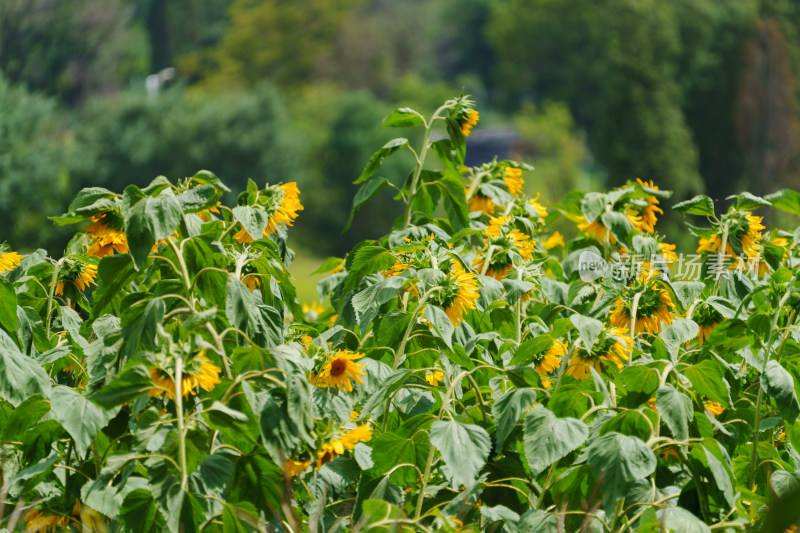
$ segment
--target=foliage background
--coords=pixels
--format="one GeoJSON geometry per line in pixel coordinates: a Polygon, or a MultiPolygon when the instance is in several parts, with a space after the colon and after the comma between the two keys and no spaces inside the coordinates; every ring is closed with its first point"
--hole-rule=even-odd
{"type": "Polygon", "coordinates": [[[40,224],[42,214],[55,216],[79,188],[93,183],[116,190],[129,183],[143,184],[160,173],[176,180],[201,168],[212,168],[238,192],[250,177],[258,180],[297,179],[308,208],[294,233],[295,245],[315,256],[344,253],[355,241],[383,234],[394,214],[388,195],[363,210],[348,236],[339,235],[361,162],[387,139],[377,125],[396,102],[427,111],[460,89],[475,96],[483,118],[468,151],[477,161],[495,153],[528,161],[538,169],[526,187],[555,202],[569,189],[617,185],[638,176],[674,190],[678,201],[703,191],[718,199],[743,189],[762,194],[800,185],[800,118],[797,77],[800,72],[800,5],[789,0],[718,2],[711,0],[640,1],[476,0],[355,0],[279,2],[275,0],[67,0],[8,0],[0,5],[0,238],[21,249],[63,249],[67,236],[51,224],[40,224]],[[145,77],[174,66],[178,74],[154,97],[146,96],[145,77]]]}

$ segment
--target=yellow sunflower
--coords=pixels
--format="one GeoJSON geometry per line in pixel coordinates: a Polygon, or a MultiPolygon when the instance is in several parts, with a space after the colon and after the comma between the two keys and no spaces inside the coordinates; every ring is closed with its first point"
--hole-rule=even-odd
{"type": "Polygon", "coordinates": [[[52,533],[67,530],[71,523],[74,525],[80,524],[81,512],[81,506],[80,501],[76,499],[70,514],[47,514],[43,509],[34,509],[27,512],[23,518],[25,525],[25,531],[28,533],[52,533]]]}
{"type": "Polygon", "coordinates": [[[439,383],[443,380],[444,376],[443,371],[437,370],[425,374],[425,379],[430,385],[435,387],[439,385],[439,383]]]}
{"type": "Polygon", "coordinates": [[[460,122],[460,126],[462,134],[466,137],[470,135],[472,128],[478,123],[479,119],[479,112],[475,110],[471,110],[467,112],[467,113],[465,118],[460,122]]]}
{"type": "Polygon", "coordinates": [[[324,313],[325,309],[323,305],[319,303],[315,302],[308,303],[304,302],[302,305],[302,310],[305,322],[313,322],[317,320],[322,313],[324,313]]]}
{"type": "Polygon", "coordinates": [[[660,254],[666,263],[673,263],[677,261],[677,255],[675,252],[676,245],[660,242],[658,245],[660,254]]]}
{"type": "Polygon", "coordinates": [[[566,353],[566,345],[559,341],[555,341],[542,356],[540,360],[536,364],[536,370],[542,378],[546,378],[556,370],[561,365],[561,360],[566,353]]]}
{"type": "Polygon", "coordinates": [[[84,229],[92,243],[88,247],[87,254],[93,256],[104,257],[116,254],[123,254],[129,252],[129,248],[127,238],[124,231],[121,227],[122,221],[107,212],[90,218],[91,224],[84,229]]]}
{"type": "MultiPolygon", "coordinates": [[[[723,216],[723,222],[729,225],[728,240],[725,249],[725,255],[738,256],[731,243],[737,243],[746,257],[754,258],[760,255],[762,249],[761,242],[763,238],[761,230],[766,229],[762,223],[763,218],[755,216],[748,212],[735,211],[723,216]]],[[[705,252],[716,253],[720,252],[721,246],[721,236],[718,228],[718,233],[706,238],[699,238],[697,253],[705,252]]],[[[734,263],[731,268],[737,268],[734,263]]]]}
{"type": "Polygon", "coordinates": [[[652,269],[649,263],[644,263],[636,283],[623,292],[623,296],[615,302],[609,318],[612,326],[630,329],[632,306],[635,293],[640,293],[636,314],[636,322],[634,334],[645,332],[657,334],[661,331],[662,323],[666,325],[671,324],[674,318],[675,305],[665,288],[660,286],[656,277],[658,272],[652,269]]]}
{"type": "Polygon", "coordinates": [[[291,479],[297,476],[303,472],[310,464],[310,459],[305,461],[296,461],[291,459],[287,459],[284,465],[284,473],[285,477],[291,479]]]}
{"type": "Polygon", "coordinates": [[[94,284],[97,273],[97,266],[92,264],[83,263],[79,261],[69,261],[63,266],[59,272],[55,292],[56,295],[63,296],[66,284],[72,283],[77,286],[80,292],[85,291],[90,285],[94,284]]]}
{"type": "Polygon", "coordinates": [[[503,179],[508,189],[509,193],[513,196],[518,196],[523,191],[524,181],[522,177],[522,168],[505,167],[504,175],[503,179]]]}
{"type": "Polygon", "coordinates": [[[715,328],[725,319],[724,316],[712,307],[706,304],[698,306],[692,318],[699,325],[698,340],[699,345],[703,345],[715,328]]]}
{"type": "Polygon", "coordinates": [[[241,280],[245,286],[249,289],[251,293],[255,291],[255,289],[260,287],[260,280],[257,274],[254,273],[242,274],[241,280]]]}
{"type": "Polygon", "coordinates": [[[9,252],[4,253],[0,253],[0,274],[13,270],[19,265],[23,258],[23,256],[16,252],[9,252]]]}
{"type": "MultiPolygon", "coordinates": [[[[181,381],[182,397],[187,398],[191,395],[195,395],[198,387],[206,391],[212,391],[217,383],[221,383],[219,376],[221,369],[209,361],[204,355],[205,351],[201,350],[195,358],[188,365],[181,381]]],[[[174,380],[160,369],[151,369],[150,374],[155,386],[148,392],[148,396],[159,396],[166,395],[170,399],[175,400],[176,387],[174,380]]]]}
{"type": "Polygon", "coordinates": [[[467,309],[475,309],[475,303],[479,297],[477,280],[475,274],[470,272],[466,272],[458,260],[454,260],[450,274],[446,281],[447,283],[440,296],[444,310],[453,325],[458,326],[462,319],[463,315],[467,309]]]}
{"type": "Polygon", "coordinates": [[[529,204],[532,206],[540,218],[543,219],[548,216],[548,211],[546,207],[538,202],[540,195],[538,192],[534,198],[529,200],[529,204]]]}
{"type": "Polygon", "coordinates": [[[563,235],[558,231],[554,231],[544,242],[544,246],[547,251],[557,246],[561,246],[562,248],[566,247],[563,235]]]}
{"type": "Polygon", "coordinates": [[[577,349],[571,358],[565,374],[581,380],[591,376],[590,367],[601,373],[601,361],[605,360],[614,363],[620,371],[624,365],[623,361],[629,360],[633,345],[633,342],[627,331],[621,328],[610,328],[603,331],[589,351],[583,347],[577,349]]]}
{"type": "Polygon", "coordinates": [[[512,220],[511,217],[492,217],[485,231],[486,236],[483,248],[474,260],[472,267],[477,270],[482,271],[491,246],[492,253],[486,270],[486,274],[498,280],[502,280],[513,266],[513,259],[514,255],[520,256],[524,262],[530,260],[534,251],[534,244],[528,235],[524,234],[517,229],[511,227],[507,224],[512,220]]]}
{"type": "Polygon", "coordinates": [[[404,263],[399,259],[388,269],[383,271],[382,275],[387,278],[399,275],[400,273],[404,271],[412,268],[412,266],[404,263]]]}
{"type": "Polygon", "coordinates": [[[370,426],[362,425],[348,432],[343,436],[328,443],[323,444],[317,453],[317,458],[315,465],[317,469],[336,458],[338,456],[344,454],[347,449],[354,449],[358,442],[366,442],[371,440],[372,432],[370,426]]]}
{"type": "MultiPolygon", "coordinates": [[[[292,226],[295,220],[299,216],[297,212],[305,209],[300,202],[299,197],[300,192],[296,182],[290,182],[279,186],[279,198],[277,207],[273,207],[274,211],[269,215],[267,226],[262,237],[266,237],[277,232],[277,227],[283,225],[292,226]]],[[[254,238],[243,228],[232,237],[238,242],[243,243],[253,242],[254,238]]]]}
{"type": "Polygon", "coordinates": [[[726,408],[717,402],[709,401],[704,403],[704,406],[713,417],[719,416],[726,408]]]}
{"type": "MultiPolygon", "coordinates": [[[[479,211],[489,215],[494,214],[496,207],[492,200],[488,197],[481,194],[480,192],[476,192],[473,197],[469,201],[469,212],[475,212],[479,211]]],[[[469,189],[465,189],[465,194],[469,192],[469,189]]]]}
{"type": "Polygon", "coordinates": [[[361,365],[353,361],[364,357],[363,353],[356,353],[345,350],[338,350],[335,355],[330,355],[328,360],[323,366],[318,375],[312,374],[310,380],[312,384],[322,388],[331,387],[335,387],[342,391],[352,392],[351,378],[359,384],[363,384],[363,380],[359,377],[367,374],[361,370],[367,365],[361,365]]]}
{"type": "Polygon", "coordinates": [[[611,244],[615,244],[616,240],[613,234],[599,220],[595,220],[588,224],[586,217],[582,215],[578,217],[577,229],[598,242],[603,242],[607,239],[611,244]]]}
{"type": "MultiPolygon", "coordinates": [[[[646,197],[648,205],[641,210],[634,218],[628,217],[638,230],[653,234],[654,230],[654,226],[657,221],[656,213],[663,215],[663,211],[659,206],[659,200],[653,195],[646,197]]],[[[636,177],[637,183],[643,187],[648,187],[654,190],[659,190],[658,186],[654,185],[653,181],[646,182],[636,177]]]]}

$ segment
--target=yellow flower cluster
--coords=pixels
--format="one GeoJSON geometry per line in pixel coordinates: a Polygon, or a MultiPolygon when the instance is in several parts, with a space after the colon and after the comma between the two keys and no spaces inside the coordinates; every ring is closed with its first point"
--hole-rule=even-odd
{"type": "MultiPolygon", "coordinates": [[[[219,376],[221,369],[209,361],[204,355],[204,351],[201,351],[191,364],[192,370],[187,367],[187,372],[182,376],[181,385],[182,396],[187,399],[189,395],[195,395],[198,387],[206,391],[212,391],[217,383],[221,382],[219,376]]],[[[151,369],[150,374],[155,386],[148,392],[148,396],[159,396],[166,395],[170,399],[174,400],[176,395],[176,386],[173,379],[158,369],[151,369]]]]}
{"type": "Polygon", "coordinates": [[[115,254],[123,254],[129,252],[128,242],[124,231],[110,223],[112,217],[106,213],[89,218],[91,224],[84,229],[92,242],[88,247],[87,254],[101,258],[115,254]]]}

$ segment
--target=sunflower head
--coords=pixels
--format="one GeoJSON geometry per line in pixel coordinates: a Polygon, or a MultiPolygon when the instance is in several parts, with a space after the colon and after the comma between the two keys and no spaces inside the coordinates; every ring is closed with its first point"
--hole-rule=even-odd
{"type": "Polygon", "coordinates": [[[725,320],[725,317],[713,307],[707,304],[702,304],[696,308],[692,317],[699,327],[698,337],[698,341],[700,345],[704,344],[712,332],[715,327],[725,320]]]}
{"type": "Polygon", "coordinates": [[[23,256],[16,252],[14,252],[3,242],[0,246],[0,274],[14,270],[19,265],[23,258],[23,256]]]}
{"type": "MultiPolygon", "coordinates": [[[[196,395],[196,389],[201,388],[206,391],[212,391],[216,384],[222,383],[219,377],[221,368],[213,364],[205,355],[205,350],[200,350],[194,358],[186,363],[181,380],[181,395],[185,398],[196,395]]],[[[174,400],[176,396],[176,384],[172,375],[160,368],[154,368],[149,371],[154,385],[148,392],[148,396],[165,396],[170,399],[174,400]]]]}
{"type": "Polygon", "coordinates": [[[321,446],[317,453],[317,459],[314,466],[318,469],[338,456],[344,454],[347,450],[355,448],[358,442],[366,442],[372,439],[372,431],[370,427],[365,425],[361,425],[347,432],[338,438],[329,441],[321,446]]]}
{"type": "Polygon", "coordinates": [[[475,303],[479,296],[477,278],[472,272],[466,271],[457,259],[452,259],[449,275],[442,276],[438,286],[439,290],[431,294],[430,300],[433,304],[443,308],[454,327],[459,325],[465,312],[469,309],[475,309],[475,303]]]}
{"type": "Polygon", "coordinates": [[[580,380],[591,376],[590,368],[594,368],[598,373],[602,372],[601,362],[606,361],[612,363],[619,371],[624,367],[624,361],[629,361],[633,346],[633,342],[627,331],[621,328],[612,327],[603,330],[590,349],[579,347],[570,359],[566,374],[580,380]]]}
{"type": "Polygon", "coordinates": [[[566,353],[566,344],[556,340],[551,345],[548,349],[537,356],[533,362],[536,366],[536,370],[542,378],[547,379],[555,370],[559,368],[562,359],[566,353]]]}
{"type": "Polygon", "coordinates": [[[504,171],[503,180],[507,187],[509,192],[513,196],[517,196],[523,191],[524,179],[522,176],[522,169],[517,167],[504,167],[504,171]]]}
{"type": "Polygon", "coordinates": [[[92,217],[89,219],[91,223],[84,229],[90,241],[87,251],[87,255],[102,257],[118,254],[128,253],[129,249],[126,235],[124,231],[124,222],[121,216],[111,210],[92,217]]]}
{"type": "Polygon", "coordinates": [[[657,334],[661,332],[662,324],[670,325],[674,319],[675,305],[659,277],[659,273],[648,263],[643,263],[642,268],[636,279],[625,288],[613,305],[610,317],[610,324],[616,328],[630,329],[634,303],[637,296],[635,334],[645,332],[657,334]]]}
{"type": "Polygon", "coordinates": [[[499,280],[503,279],[515,263],[530,261],[534,251],[534,243],[530,237],[513,227],[511,217],[492,217],[485,231],[484,246],[473,263],[473,268],[481,271],[485,269],[487,274],[499,280]]]}
{"type": "Polygon", "coordinates": [[[353,388],[351,383],[351,379],[359,384],[363,384],[361,377],[367,374],[362,370],[366,365],[357,364],[355,360],[365,357],[363,353],[352,352],[348,350],[338,350],[335,354],[331,354],[318,373],[312,374],[310,380],[312,384],[321,387],[335,387],[342,391],[352,392],[353,388]]]}
{"type": "Polygon", "coordinates": [[[255,236],[251,235],[242,227],[233,237],[237,242],[244,243],[252,242],[258,238],[265,238],[282,230],[287,226],[292,226],[298,216],[298,211],[305,210],[299,199],[300,192],[296,182],[291,182],[280,185],[271,185],[260,191],[251,191],[257,187],[248,187],[247,200],[252,203],[252,207],[259,207],[265,211],[268,217],[266,226],[262,235],[255,236]]]}
{"type": "Polygon", "coordinates": [[[82,259],[75,257],[66,257],[63,262],[59,270],[56,284],[55,295],[60,296],[66,296],[75,299],[91,285],[94,284],[97,274],[97,265],[86,262],[82,259]]]}

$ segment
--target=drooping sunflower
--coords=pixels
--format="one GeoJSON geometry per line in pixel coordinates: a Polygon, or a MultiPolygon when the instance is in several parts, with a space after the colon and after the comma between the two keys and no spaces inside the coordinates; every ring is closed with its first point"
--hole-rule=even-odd
{"type": "Polygon", "coordinates": [[[29,533],[53,533],[68,530],[70,524],[76,525],[80,525],[81,521],[81,505],[80,500],[76,499],[70,514],[56,514],[40,509],[33,509],[27,512],[23,518],[25,525],[25,531],[29,533]]]}
{"type": "Polygon", "coordinates": [[[470,135],[473,127],[478,124],[479,118],[479,112],[476,110],[468,110],[459,122],[462,134],[466,137],[470,135]]]}
{"type": "Polygon", "coordinates": [[[90,285],[94,284],[97,274],[97,266],[93,264],[88,263],[75,259],[67,259],[64,263],[59,271],[55,291],[55,295],[63,297],[65,288],[70,285],[75,285],[80,292],[85,291],[90,285]]]}
{"type": "Polygon", "coordinates": [[[469,212],[475,212],[479,211],[490,215],[494,213],[497,208],[489,196],[485,196],[478,192],[469,200],[469,212]]]}
{"type": "Polygon", "coordinates": [[[538,202],[540,195],[538,192],[535,197],[527,202],[533,209],[541,220],[548,216],[548,211],[546,207],[538,202]]]}
{"type": "Polygon", "coordinates": [[[761,231],[766,228],[762,223],[763,218],[746,211],[732,211],[723,216],[716,233],[708,237],[699,239],[697,253],[706,252],[719,253],[722,245],[722,231],[721,224],[727,224],[729,229],[725,253],[735,257],[740,252],[749,258],[754,258],[760,255],[762,249],[761,242],[763,238],[761,231]]]}
{"type": "MultiPolygon", "coordinates": [[[[628,218],[637,230],[653,234],[654,230],[654,226],[657,221],[657,213],[663,215],[663,211],[659,206],[659,199],[652,195],[645,198],[647,205],[641,208],[635,205],[629,205],[629,214],[628,218]]],[[[640,186],[645,187],[658,191],[658,186],[654,185],[653,181],[646,182],[636,177],[636,181],[640,186]]]]}
{"type": "Polygon", "coordinates": [[[577,225],[578,230],[595,240],[601,242],[607,240],[612,244],[616,244],[616,239],[609,229],[604,226],[599,219],[592,221],[590,224],[585,217],[586,216],[580,215],[577,220],[578,224],[577,225]]]}
{"type": "MultiPolygon", "coordinates": [[[[205,356],[205,350],[201,350],[195,358],[187,364],[185,372],[182,376],[181,385],[182,397],[187,398],[191,395],[196,395],[196,389],[199,387],[206,391],[212,391],[217,383],[221,383],[219,376],[221,369],[209,361],[205,356]]],[[[176,393],[176,386],[173,378],[160,369],[151,369],[150,374],[155,386],[148,392],[148,396],[161,396],[165,395],[174,401],[176,393]]]]}
{"type": "Polygon", "coordinates": [[[453,325],[457,327],[467,309],[475,309],[475,303],[479,296],[478,290],[479,288],[475,274],[466,271],[458,260],[453,260],[449,275],[444,277],[441,282],[441,290],[431,295],[430,302],[442,307],[453,325]]]}
{"type": "Polygon", "coordinates": [[[612,326],[630,329],[633,302],[636,294],[640,293],[639,299],[636,311],[636,322],[634,334],[645,332],[657,334],[661,331],[662,323],[669,325],[673,322],[675,305],[666,289],[662,287],[662,282],[657,278],[658,272],[651,268],[650,263],[643,263],[641,272],[634,283],[624,290],[620,298],[615,301],[609,318],[612,326]]]}
{"type": "Polygon", "coordinates": [[[549,389],[549,384],[548,377],[561,365],[561,361],[566,353],[566,345],[556,339],[548,349],[539,356],[538,360],[533,362],[536,366],[536,370],[543,379],[543,385],[549,389]]]}
{"type": "Polygon", "coordinates": [[[287,459],[284,465],[284,473],[285,477],[291,479],[297,476],[303,472],[310,464],[310,459],[303,461],[296,461],[291,459],[287,459]]]}
{"type": "Polygon", "coordinates": [[[704,403],[704,406],[708,411],[711,415],[715,417],[720,415],[726,409],[722,405],[717,402],[708,401],[704,403]]]}
{"type": "Polygon", "coordinates": [[[368,375],[362,370],[365,366],[353,361],[364,357],[364,353],[352,352],[345,350],[338,350],[336,354],[331,354],[319,373],[311,375],[310,382],[319,387],[335,387],[342,391],[352,392],[351,378],[359,384],[364,384],[360,376],[368,375]]]}
{"type": "MultiPolygon", "coordinates": [[[[271,187],[267,188],[267,194],[271,195],[267,206],[265,208],[269,213],[268,222],[263,234],[260,238],[266,237],[277,232],[277,228],[283,225],[292,226],[298,216],[298,211],[305,210],[299,199],[300,192],[296,182],[289,182],[276,187],[271,187]]],[[[255,239],[243,228],[232,237],[238,242],[243,243],[253,242],[255,239]]]]}
{"type": "Polygon", "coordinates": [[[629,360],[633,345],[633,342],[627,331],[621,328],[609,328],[604,330],[589,351],[584,347],[579,347],[571,357],[566,374],[581,380],[591,376],[590,367],[595,369],[599,374],[602,370],[601,361],[608,361],[614,364],[621,370],[624,365],[623,361],[629,360]]]}
{"type": "Polygon", "coordinates": [[[714,329],[718,325],[726,318],[710,305],[705,304],[697,307],[692,317],[699,327],[698,337],[698,344],[703,345],[714,329]]]}
{"type": "Polygon", "coordinates": [[[560,247],[565,248],[566,246],[563,235],[559,231],[554,231],[550,236],[546,238],[543,244],[546,250],[549,250],[557,246],[562,246],[560,247]]]}
{"type": "Polygon", "coordinates": [[[104,213],[90,218],[91,224],[86,227],[85,231],[91,241],[87,251],[88,255],[96,256],[100,258],[116,254],[123,254],[129,252],[129,248],[127,238],[123,228],[123,223],[121,218],[111,213],[104,213]]]}
{"type": "Polygon", "coordinates": [[[534,251],[534,244],[528,235],[511,226],[512,217],[492,217],[485,231],[484,246],[473,262],[473,268],[480,271],[486,270],[486,274],[498,280],[502,280],[513,266],[515,258],[520,258],[524,262],[530,260],[534,251]]]}
{"type": "Polygon", "coordinates": [[[354,449],[358,442],[366,442],[372,439],[372,431],[370,427],[365,425],[361,425],[354,429],[349,431],[341,437],[324,444],[320,448],[317,453],[317,459],[314,466],[318,469],[338,456],[344,454],[347,449],[354,449]]]}
{"type": "Polygon", "coordinates": [[[8,250],[4,245],[0,245],[0,274],[8,272],[15,269],[19,265],[23,258],[22,254],[8,250]]]}
{"type": "Polygon", "coordinates": [[[522,169],[513,167],[505,167],[503,179],[508,189],[509,193],[513,196],[518,196],[523,190],[524,182],[524,178],[522,178],[522,169]]]}

